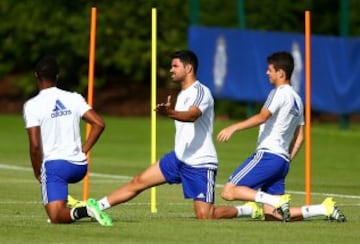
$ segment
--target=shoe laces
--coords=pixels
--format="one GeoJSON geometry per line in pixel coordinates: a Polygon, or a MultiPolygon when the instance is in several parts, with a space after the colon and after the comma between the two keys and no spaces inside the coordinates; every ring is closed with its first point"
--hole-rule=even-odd
{"type": "Polygon", "coordinates": [[[290,220],[290,216],[289,211],[290,209],[288,201],[287,203],[282,204],[281,206],[275,209],[274,209],[273,213],[277,212],[283,217],[283,221],[285,222],[289,222],[290,220]]]}
{"type": "Polygon", "coordinates": [[[345,222],[346,219],[345,216],[337,206],[334,206],[334,209],[330,216],[330,220],[335,220],[339,222],[345,222]]]}

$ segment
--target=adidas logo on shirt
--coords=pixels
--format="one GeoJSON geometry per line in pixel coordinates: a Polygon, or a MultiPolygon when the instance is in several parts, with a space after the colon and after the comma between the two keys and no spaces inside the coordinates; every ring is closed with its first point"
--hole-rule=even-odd
{"type": "Polygon", "coordinates": [[[52,110],[53,112],[51,114],[51,118],[55,118],[61,116],[71,115],[71,110],[67,110],[66,108],[61,101],[57,99],[55,103],[55,106],[53,110],[52,110]]]}

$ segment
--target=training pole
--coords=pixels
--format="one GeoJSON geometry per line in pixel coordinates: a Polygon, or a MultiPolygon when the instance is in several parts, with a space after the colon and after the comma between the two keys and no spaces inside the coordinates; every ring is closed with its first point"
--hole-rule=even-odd
{"type": "Polygon", "coordinates": [[[306,205],[311,205],[311,16],[310,11],[305,11],[305,201],[306,205]]]}
{"type": "MultiPolygon", "coordinates": [[[[93,104],[93,98],[94,78],[94,74],[95,54],[95,50],[96,28],[96,20],[97,10],[94,6],[91,10],[91,16],[90,37],[89,58],[88,84],[88,92],[87,101],[88,103],[92,108],[93,104]]],[[[89,181],[90,165],[91,153],[90,150],[87,154],[88,170],[86,175],[84,179],[83,192],[83,199],[85,202],[88,198],[89,190],[89,181]]],[[[90,132],[91,126],[90,124],[86,124],[86,138],[88,138],[90,132]]]]}
{"type": "MultiPolygon", "coordinates": [[[[156,8],[152,8],[152,20],[151,43],[151,98],[151,164],[154,164],[156,161],[156,124],[156,114],[155,110],[156,106],[156,92],[157,86],[156,69],[157,63],[156,65],[157,52],[156,48],[157,42],[157,12],[156,8]]],[[[156,202],[156,187],[151,187],[151,213],[157,213],[156,202]]]]}

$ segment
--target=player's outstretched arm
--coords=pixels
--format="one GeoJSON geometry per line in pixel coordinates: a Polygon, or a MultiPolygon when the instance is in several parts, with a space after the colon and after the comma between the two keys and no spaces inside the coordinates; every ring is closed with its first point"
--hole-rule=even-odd
{"type": "Polygon", "coordinates": [[[167,103],[164,103],[158,104],[155,110],[157,113],[163,116],[168,117],[172,119],[184,122],[192,122],[196,121],[196,119],[200,117],[202,113],[200,109],[198,107],[194,106],[190,106],[188,110],[186,111],[177,111],[172,108],[171,103],[171,96],[168,96],[167,103]]]}
{"type": "Polygon", "coordinates": [[[225,128],[218,133],[217,140],[220,143],[228,141],[234,132],[254,127],[259,125],[263,123],[268,119],[271,117],[271,113],[268,109],[264,108],[259,112],[259,113],[245,120],[231,125],[225,128]]]}

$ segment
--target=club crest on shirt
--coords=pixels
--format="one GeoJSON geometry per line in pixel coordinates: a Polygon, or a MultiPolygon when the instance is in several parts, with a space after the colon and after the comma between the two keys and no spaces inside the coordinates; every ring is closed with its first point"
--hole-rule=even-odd
{"type": "Polygon", "coordinates": [[[184,105],[185,105],[189,102],[190,98],[191,97],[187,97],[184,101],[184,105]]]}

